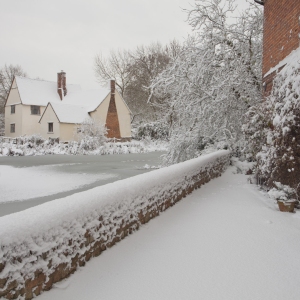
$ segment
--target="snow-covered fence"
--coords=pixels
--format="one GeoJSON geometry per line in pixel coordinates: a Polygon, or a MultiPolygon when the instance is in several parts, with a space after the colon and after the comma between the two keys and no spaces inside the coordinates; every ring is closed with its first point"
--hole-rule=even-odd
{"type": "Polygon", "coordinates": [[[229,163],[230,152],[223,150],[178,164],[126,179],[122,180],[37,206],[27,210],[0,218],[0,297],[7,299],[31,299],[45,290],[50,290],[53,284],[67,277],[93,257],[100,255],[105,250],[113,245],[171,206],[191,192],[212,179],[221,175],[229,163]]]}

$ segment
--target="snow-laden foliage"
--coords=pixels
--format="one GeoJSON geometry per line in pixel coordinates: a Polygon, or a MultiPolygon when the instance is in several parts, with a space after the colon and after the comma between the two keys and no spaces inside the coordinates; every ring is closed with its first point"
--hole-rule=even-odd
{"type": "Polygon", "coordinates": [[[258,173],[264,180],[268,187],[272,187],[276,181],[286,185],[289,185],[294,188],[299,192],[300,174],[300,104],[299,100],[300,90],[300,61],[294,61],[287,64],[277,75],[274,81],[271,95],[267,98],[265,106],[271,107],[271,122],[265,131],[265,139],[260,152],[257,154],[258,164],[258,173]]]}
{"type": "Polygon", "coordinates": [[[4,113],[0,113],[0,136],[3,136],[4,135],[5,121],[5,117],[4,113]]]}
{"type": "Polygon", "coordinates": [[[225,4],[220,0],[195,1],[194,7],[188,13],[188,20],[194,31],[194,36],[188,38],[181,52],[172,62],[168,68],[153,81],[151,87],[153,95],[168,96],[168,100],[161,104],[166,112],[166,119],[170,126],[170,138],[171,146],[166,159],[167,164],[183,161],[199,155],[199,145],[211,141],[223,141],[227,146],[232,147],[243,142],[243,136],[241,128],[244,121],[244,115],[248,108],[261,99],[261,56],[263,15],[259,7],[253,6],[236,19],[231,18],[234,8],[234,0],[228,0],[225,4]]]}
{"type": "Polygon", "coordinates": [[[279,182],[274,182],[275,187],[271,189],[268,193],[271,198],[278,201],[291,202],[295,201],[296,193],[295,189],[292,188],[287,185],[284,185],[279,182]]]}
{"type": "Polygon", "coordinates": [[[166,151],[168,147],[168,143],[166,141],[156,140],[146,140],[126,142],[108,141],[102,145],[92,150],[85,144],[74,141],[67,143],[59,143],[58,140],[53,139],[45,140],[39,136],[31,136],[27,137],[21,137],[14,139],[0,138],[0,156],[20,156],[43,155],[59,154],[70,155],[78,155],[82,154],[87,155],[122,154],[137,153],[144,153],[156,151],[166,151]]]}
{"type": "Polygon", "coordinates": [[[100,147],[101,146],[103,146],[107,139],[106,137],[107,133],[107,128],[102,123],[92,119],[87,119],[82,123],[78,129],[77,135],[77,139],[80,145],[81,149],[89,151],[94,150],[100,147]]]}
{"type": "Polygon", "coordinates": [[[136,134],[135,138],[140,139],[148,138],[158,140],[168,140],[169,132],[169,128],[167,123],[166,122],[162,122],[156,121],[158,122],[153,122],[141,124],[137,127],[136,134]]]}

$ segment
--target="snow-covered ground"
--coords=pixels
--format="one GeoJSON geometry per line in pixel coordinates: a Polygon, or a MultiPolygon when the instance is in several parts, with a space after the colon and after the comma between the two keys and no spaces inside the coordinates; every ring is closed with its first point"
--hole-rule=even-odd
{"type": "Polygon", "coordinates": [[[234,300],[265,300],[300,299],[299,279],[300,261],[299,253],[300,245],[300,213],[280,213],[272,200],[264,193],[259,191],[255,185],[249,185],[246,175],[236,174],[236,167],[230,167],[223,176],[212,181],[187,197],[133,234],[89,262],[69,278],[57,284],[55,288],[42,294],[38,299],[43,300],[59,299],[63,300],[84,299],[94,300],[105,299],[151,300],[155,299],[190,300],[208,299],[213,300],[227,299],[234,300]]]}

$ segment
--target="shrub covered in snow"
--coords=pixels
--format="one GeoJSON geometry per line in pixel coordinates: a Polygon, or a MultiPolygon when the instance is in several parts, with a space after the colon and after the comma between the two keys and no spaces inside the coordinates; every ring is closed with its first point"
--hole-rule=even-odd
{"type": "Polygon", "coordinates": [[[92,119],[87,119],[82,123],[78,129],[77,136],[77,137],[79,144],[79,148],[84,150],[87,151],[91,151],[95,150],[101,146],[103,146],[107,139],[106,136],[107,132],[107,128],[100,122],[98,122],[92,119]]]}
{"type": "Polygon", "coordinates": [[[297,196],[296,191],[296,190],[286,185],[284,185],[279,182],[274,182],[275,187],[271,189],[268,193],[271,198],[278,201],[290,202],[294,202],[295,201],[297,196]]]}
{"type": "Polygon", "coordinates": [[[4,134],[4,129],[5,125],[4,118],[4,114],[2,113],[0,113],[0,136],[3,136],[4,134]]]}
{"type": "Polygon", "coordinates": [[[79,142],[74,141],[67,143],[59,143],[59,141],[55,139],[44,140],[40,137],[36,136],[31,136],[27,137],[22,137],[8,140],[4,138],[0,138],[0,156],[15,156],[42,155],[53,154],[76,155],[82,154],[87,155],[123,154],[134,153],[143,153],[157,151],[166,151],[168,147],[168,143],[166,141],[154,140],[148,140],[125,142],[121,142],[113,141],[109,142],[96,141],[91,137],[85,137],[79,142]]]}
{"type": "Polygon", "coordinates": [[[153,122],[139,125],[137,128],[136,137],[138,139],[148,138],[162,140],[168,140],[169,132],[169,126],[167,123],[163,122],[155,121],[157,122],[153,122]]]}
{"type": "Polygon", "coordinates": [[[300,93],[300,61],[294,60],[287,63],[283,69],[279,72],[274,80],[271,95],[262,103],[249,111],[249,122],[244,128],[246,134],[248,134],[249,148],[257,159],[257,174],[265,185],[270,188],[274,187],[276,181],[284,185],[288,185],[299,192],[300,172],[300,103],[299,99],[300,93]]]}

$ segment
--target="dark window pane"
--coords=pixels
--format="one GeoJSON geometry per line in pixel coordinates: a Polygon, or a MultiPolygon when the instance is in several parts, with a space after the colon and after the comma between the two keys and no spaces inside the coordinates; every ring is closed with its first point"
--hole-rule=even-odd
{"type": "Polygon", "coordinates": [[[15,112],[15,105],[11,105],[11,114],[14,114],[15,112]]]}
{"type": "Polygon", "coordinates": [[[15,132],[15,124],[10,124],[10,132],[13,133],[15,132]]]}
{"type": "Polygon", "coordinates": [[[53,123],[48,123],[48,132],[53,132],[53,123]]]}
{"type": "Polygon", "coordinates": [[[31,114],[38,115],[40,114],[40,107],[38,106],[31,106],[31,114]]]}

